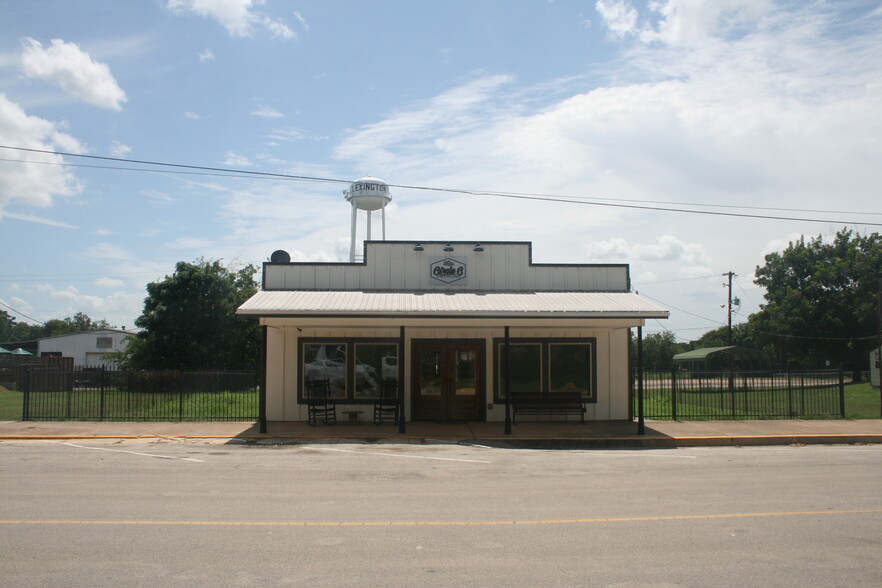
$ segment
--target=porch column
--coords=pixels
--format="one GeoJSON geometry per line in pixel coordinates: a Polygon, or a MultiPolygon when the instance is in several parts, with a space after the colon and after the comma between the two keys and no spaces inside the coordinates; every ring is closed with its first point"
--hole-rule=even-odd
{"type": "Polygon", "coordinates": [[[405,345],[405,327],[400,325],[399,344],[398,375],[399,386],[398,384],[398,392],[399,396],[398,400],[399,404],[398,416],[399,420],[398,427],[398,432],[402,434],[406,433],[405,414],[405,360],[406,356],[405,345]]]}
{"type": "Polygon", "coordinates": [[[267,434],[266,401],[266,386],[267,368],[266,364],[267,358],[267,337],[268,327],[262,324],[260,328],[261,335],[260,358],[259,387],[259,413],[258,417],[259,433],[263,434],[267,434]]]}
{"type": "Polygon", "coordinates": [[[510,329],[507,325],[504,329],[504,355],[505,363],[504,380],[505,402],[505,415],[504,434],[508,435],[512,435],[511,408],[510,379],[510,329]]]}
{"type": "Polygon", "coordinates": [[[642,346],[642,326],[637,326],[637,376],[638,380],[637,395],[638,434],[641,435],[645,434],[644,405],[643,406],[644,396],[643,351],[642,346]]]}

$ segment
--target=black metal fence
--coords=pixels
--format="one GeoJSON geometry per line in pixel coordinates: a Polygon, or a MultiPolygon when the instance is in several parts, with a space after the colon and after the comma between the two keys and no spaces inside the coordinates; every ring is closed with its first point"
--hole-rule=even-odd
{"type": "Polygon", "coordinates": [[[23,420],[142,421],[252,421],[259,419],[259,398],[257,373],[253,371],[119,371],[99,369],[78,371],[26,370],[23,383],[23,420]]]}
{"type": "MultiPolygon", "coordinates": [[[[644,372],[644,395],[643,411],[645,418],[660,420],[726,420],[812,418],[845,418],[844,373],[837,370],[823,370],[781,373],[755,372],[644,372]]],[[[635,392],[634,415],[638,414],[635,392]]]]}

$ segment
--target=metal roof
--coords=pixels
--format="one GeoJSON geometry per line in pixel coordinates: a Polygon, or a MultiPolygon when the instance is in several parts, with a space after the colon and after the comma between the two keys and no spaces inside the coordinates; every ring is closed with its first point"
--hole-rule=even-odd
{"type": "Polygon", "coordinates": [[[738,360],[764,360],[768,359],[768,355],[763,351],[736,346],[724,346],[722,347],[714,347],[702,348],[689,351],[674,355],[673,360],[675,363],[696,362],[703,361],[714,355],[726,355],[738,360]]]}
{"type": "Polygon", "coordinates": [[[537,316],[587,318],[668,318],[668,311],[630,292],[415,292],[338,291],[260,291],[239,307],[236,314],[254,316],[286,316],[331,315],[364,317],[395,314],[408,315],[466,316],[489,317],[507,316],[528,317],[537,316]]]}

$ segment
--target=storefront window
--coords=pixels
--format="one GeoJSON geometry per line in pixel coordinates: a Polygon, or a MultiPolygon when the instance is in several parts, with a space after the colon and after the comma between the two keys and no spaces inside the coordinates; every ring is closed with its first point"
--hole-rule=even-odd
{"type": "Polygon", "coordinates": [[[334,340],[330,341],[315,340],[301,342],[300,350],[302,379],[301,400],[305,393],[308,379],[329,379],[331,398],[339,401],[366,402],[379,398],[384,379],[398,381],[398,342],[372,340],[334,340]]]}
{"type": "Polygon", "coordinates": [[[345,344],[308,343],[303,345],[303,372],[306,382],[310,379],[328,379],[330,384],[330,393],[332,399],[345,399],[347,395],[347,373],[346,366],[347,350],[345,344]]]}
{"type": "MultiPolygon", "coordinates": [[[[578,391],[587,402],[594,401],[594,340],[537,340],[525,341],[521,339],[510,343],[511,368],[509,385],[512,393],[552,393],[564,391],[578,391]]],[[[495,342],[496,350],[496,377],[495,398],[501,401],[505,399],[505,347],[504,340],[498,338],[495,342]]]]}
{"type": "Polygon", "coordinates": [[[393,344],[365,343],[355,343],[354,388],[354,399],[371,399],[379,397],[382,383],[390,380],[397,381],[398,377],[397,345],[393,344]]]}
{"type": "MultiPolygon", "coordinates": [[[[526,344],[517,343],[511,344],[509,353],[511,361],[510,382],[510,388],[513,393],[537,393],[542,391],[542,371],[541,352],[542,348],[539,343],[532,343],[526,344]]],[[[505,345],[498,345],[498,364],[500,368],[497,373],[498,390],[500,399],[505,397],[505,345]]]]}
{"type": "Polygon", "coordinates": [[[589,395],[591,390],[591,346],[587,344],[573,343],[550,343],[549,348],[549,373],[550,381],[549,392],[578,391],[585,397],[589,395]]]}

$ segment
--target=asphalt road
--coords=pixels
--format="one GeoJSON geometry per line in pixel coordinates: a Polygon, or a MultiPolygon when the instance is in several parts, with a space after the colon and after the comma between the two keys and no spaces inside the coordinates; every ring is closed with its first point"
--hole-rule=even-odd
{"type": "Polygon", "coordinates": [[[323,445],[253,446],[165,440],[149,442],[52,441],[0,442],[0,584],[6,586],[625,586],[882,586],[882,446],[830,446],[646,450],[538,451],[450,445],[323,445]]]}

